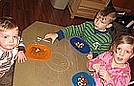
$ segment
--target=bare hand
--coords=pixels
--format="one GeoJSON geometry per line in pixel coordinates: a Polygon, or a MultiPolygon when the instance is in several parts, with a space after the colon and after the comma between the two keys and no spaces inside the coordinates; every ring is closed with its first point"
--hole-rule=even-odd
{"type": "Polygon", "coordinates": [[[99,74],[101,79],[105,81],[107,81],[111,79],[111,77],[107,71],[102,69],[100,69],[99,74]]]}
{"type": "Polygon", "coordinates": [[[56,33],[48,33],[50,34],[46,34],[44,38],[45,39],[51,38],[52,40],[52,45],[58,36],[58,34],[56,33]]]}
{"type": "Polygon", "coordinates": [[[96,72],[99,72],[101,67],[101,64],[99,63],[95,64],[93,64],[92,67],[96,72]]]}
{"type": "Polygon", "coordinates": [[[23,51],[19,51],[17,54],[18,62],[20,63],[24,63],[27,59],[23,51]]]}
{"type": "Polygon", "coordinates": [[[93,56],[92,52],[90,52],[87,56],[88,59],[91,60],[92,60],[93,56]]]}

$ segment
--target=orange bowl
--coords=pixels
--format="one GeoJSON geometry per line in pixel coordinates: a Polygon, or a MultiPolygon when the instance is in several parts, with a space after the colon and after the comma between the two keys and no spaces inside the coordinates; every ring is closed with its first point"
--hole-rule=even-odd
{"type": "Polygon", "coordinates": [[[26,57],[27,57],[31,59],[38,60],[45,60],[49,59],[51,55],[51,51],[50,48],[44,45],[38,44],[29,44],[26,48],[26,54],[25,52],[26,57]]]}

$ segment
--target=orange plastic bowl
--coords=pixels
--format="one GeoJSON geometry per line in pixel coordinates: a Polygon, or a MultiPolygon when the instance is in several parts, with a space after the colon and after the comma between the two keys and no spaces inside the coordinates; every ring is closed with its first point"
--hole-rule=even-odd
{"type": "Polygon", "coordinates": [[[51,55],[51,51],[50,48],[44,45],[38,44],[29,44],[26,48],[26,53],[25,54],[28,58],[36,60],[45,60],[49,59],[51,55]]]}

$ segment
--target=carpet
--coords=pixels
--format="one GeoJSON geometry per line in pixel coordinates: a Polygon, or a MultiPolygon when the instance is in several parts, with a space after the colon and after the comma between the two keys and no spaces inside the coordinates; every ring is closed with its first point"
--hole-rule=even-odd
{"type": "Polygon", "coordinates": [[[72,75],[73,75],[78,72],[83,71],[88,72],[86,66],[87,59],[86,56],[79,53],[75,51],[72,47],[69,42],[70,38],[66,38],[61,40],[61,41],[56,40],[53,44],[47,42],[41,41],[37,41],[37,36],[45,37],[44,36],[44,35],[51,32],[55,32],[62,28],[61,26],[58,26],[46,23],[36,21],[24,30],[22,34],[22,37],[26,46],[26,48],[29,44],[33,44],[38,43],[46,46],[50,48],[52,53],[51,57],[47,60],[45,61],[39,61],[31,59],[28,58],[28,61],[25,63],[24,64],[16,63],[15,67],[14,80],[14,86],[72,86],[71,79],[72,75]]]}
{"type": "Polygon", "coordinates": [[[27,42],[25,42],[26,46],[28,44],[35,43],[37,42],[36,38],[37,40],[37,36],[44,37],[44,35],[51,32],[55,32],[62,28],[63,27],[51,24],[41,22],[37,21],[35,22],[28,27],[23,31],[22,36],[23,40],[27,42]],[[30,35],[30,40],[29,38],[30,35]]]}

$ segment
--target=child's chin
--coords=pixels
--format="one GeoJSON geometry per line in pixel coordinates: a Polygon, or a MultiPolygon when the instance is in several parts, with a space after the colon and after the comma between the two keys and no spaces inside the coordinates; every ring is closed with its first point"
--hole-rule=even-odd
{"type": "Polygon", "coordinates": [[[13,47],[9,47],[5,49],[9,50],[13,50],[15,48],[13,47]]]}

